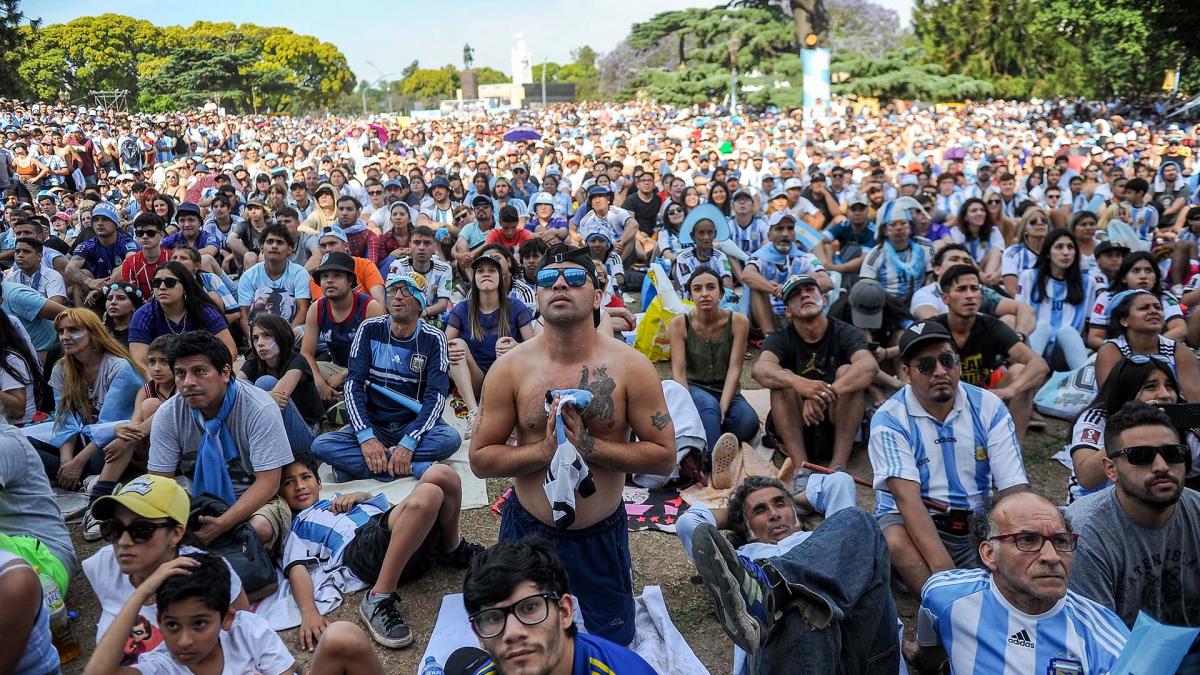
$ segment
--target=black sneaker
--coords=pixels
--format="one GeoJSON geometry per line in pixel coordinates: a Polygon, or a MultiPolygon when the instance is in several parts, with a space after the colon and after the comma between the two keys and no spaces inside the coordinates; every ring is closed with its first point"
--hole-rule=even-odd
{"type": "Polygon", "coordinates": [[[364,595],[360,608],[360,614],[374,640],[385,647],[396,649],[409,646],[413,641],[413,636],[398,607],[398,598],[393,594],[372,602],[369,590],[364,595]]]}
{"type": "Polygon", "coordinates": [[[485,547],[477,543],[471,542],[462,538],[457,546],[452,550],[442,554],[442,560],[459,569],[465,569],[470,566],[471,562],[475,555],[485,550],[485,547]]]}

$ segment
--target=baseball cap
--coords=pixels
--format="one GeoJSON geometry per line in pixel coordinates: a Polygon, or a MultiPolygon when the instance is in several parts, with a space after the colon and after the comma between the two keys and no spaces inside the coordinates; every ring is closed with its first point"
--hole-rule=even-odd
{"type": "Polygon", "coordinates": [[[336,271],[346,273],[352,276],[356,276],[356,271],[353,259],[348,253],[340,252],[331,252],[325,254],[322,258],[319,266],[312,274],[314,280],[319,282],[322,273],[329,271],[336,271]]]}
{"type": "Polygon", "coordinates": [[[473,207],[477,207],[483,205],[494,206],[491,198],[485,195],[479,194],[473,198],[471,203],[473,207]]]}
{"type": "Polygon", "coordinates": [[[332,236],[348,244],[348,237],[344,229],[337,225],[326,225],[320,230],[319,237],[332,236]]]}
{"type": "Polygon", "coordinates": [[[190,214],[200,218],[201,216],[200,208],[196,204],[189,202],[183,202],[176,208],[176,218],[182,214],[190,214]]]}
{"type": "Polygon", "coordinates": [[[602,195],[612,197],[614,193],[611,187],[606,185],[593,185],[588,190],[587,196],[589,200],[595,196],[602,195]]]}
{"type": "Polygon", "coordinates": [[[1119,251],[1126,255],[1131,251],[1128,247],[1120,243],[1108,240],[1104,240],[1097,244],[1094,251],[1094,258],[1110,251],[1119,251]]]}
{"type": "Polygon", "coordinates": [[[786,303],[792,294],[798,290],[801,286],[808,285],[819,286],[818,282],[811,276],[807,274],[797,274],[788,277],[783,286],[781,293],[784,303],[786,303]]]}
{"type": "Polygon", "coordinates": [[[398,180],[394,179],[389,179],[383,183],[384,189],[394,187],[402,189],[406,186],[398,180]]]}
{"type": "Polygon", "coordinates": [[[210,172],[209,167],[205,164],[197,164],[193,170],[193,174],[206,174],[210,172]]]}
{"type": "Polygon", "coordinates": [[[403,284],[408,286],[412,292],[413,296],[418,299],[423,309],[426,307],[427,300],[426,293],[428,283],[424,276],[414,271],[412,272],[398,272],[390,274],[386,281],[385,288],[390,288],[398,284],[403,284]]]}
{"type": "Polygon", "coordinates": [[[770,216],[768,223],[768,227],[774,227],[785,219],[789,220],[795,223],[796,219],[795,215],[789,211],[784,210],[780,211],[777,211],[770,216]]]}
{"type": "Polygon", "coordinates": [[[535,207],[539,205],[554,205],[554,201],[553,196],[545,192],[538,192],[535,196],[531,205],[535,207]]]}
{"type": "Polygon", "coordinates": [[[93,207],[92,214],[93,219],[97,217],[104,217],[115,223],[120,224],[121,220],[115,208],[110,204],[106,202],[100,202],[93,207]]]}
{"type": "Polygon", "coordinates": [[[917,186],[919,183],[917,176],[910,173],[905,173],[900,176],[899,181],[899,186],[917,186]]]}
{"type": "Polygon", "coordinates": [[[899,342],[900,353],[902,360],[918,346],[932,342],[952,342],[952,337],[948,329],[939,322],[928,320],[913,324],[906,329],[901,336],[899,342]]]}
{"type": "Polygon", "coordinates": [[[441,187],[450,190],[450,186],[449,182],[446,178],[439,176],[430,182],[429,186],[430,190],[437,187],[441,187]]]}
{"type": "Polygon", "coordinates": [[[880,328],[882,324],[882,312],[886,302],[886,294],[882,286],[877,280],[860,278],[854,285],[849,295],[852,322],[857,328],[872,330],[880,328]]]}
{"type": "Polygon", "coordinates": [[[803,188],[803,182],[799,178],[795,177],[791,177],[786,180],[784,184],[784,189],[789,190],[794,188],[799,189],[803,188]]]}
{"type": "Polygon", "coordinates": [[[137,477],[125,484],[116,495],[104,496],[97,500],[92,507],[92,515],[99,520],[112,519],[116,505],[123,506],[139,516],[146,518],[169,518],[182,526],[187,524],[190,508],[190,499],[186,490],[171,478],[148,474],[137,477]]]}
{"type": "Polygon", "coordinates": [[[740,188],[733,193],[731,200],[746,199],[752,200],[753,196],[750,191],[744,188],[740,188]]]}
{"type": "Polygon", "coordinates": [[[852,207],[856,205],[869,206],[869,202],[865,195],[859,192],[855,192],[847,198],[847,208],[852,207]]]}
{"type": "Polygon", "coordinates": [[[260,199],[252,199],[246,202],[246,206],[249,207],[254,206],[263,209],[265,212],[270,210],[266,202],[260,199]]]}

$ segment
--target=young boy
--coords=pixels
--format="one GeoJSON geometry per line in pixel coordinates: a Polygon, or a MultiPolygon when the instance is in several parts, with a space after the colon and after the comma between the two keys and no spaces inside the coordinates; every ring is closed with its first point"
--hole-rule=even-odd
{"type": "Polygon", "coordinates": [[[490,231],[484,241],[488,244],[501,244],[514,254],[518,253],[519,249],[534,237],[532,233],[520,226],[520,215],[516,208],[510,205],[500,207],[499,216],[499,228],[490,231]]]}
{"type": "MultiPolygon", "coordinates": [[[[227,564],[219,557],[204,552],[181,556],[162,565],[135,590],[97,646],[85,670],[86,675],[151,673],[158,674],[218,673],[234,675],[249,673],[289,675],[295,671],[295,659],[267,621],[249,612],[230,611],[229,596],[231,577],[227,564]],[[119,667],[123,647],[138,617],[139,609],[152,598],[155,602],[164,643],[142,656],[133,667],[119,667]]],[[[309,675],[343,673],[379,674],[384,672],[363,631],[348,622],[338,622],[329,627],[308,671],[309,675]]]]}
{"type": "Polygon", "coordinates": [[[279,494],[295,514],[291,531],[285,543],[281,563],[301,612],[301,644],[305,649],[315,645],[327,627],[314,601],[314,590],[342,568],[356,579],[372,586],[363,598],[359,613],[375,641],[389,648],[406,648],[414,638],[399,610],[399,599],[395,593],[398,583],[415,580],[442,562],[463,569],[483,547],[460,537],[458,526],[461,498],[459,475],[441,463],[428,469],[413,492],[399,504],[391,507],[383,495],[372,496],[363,492],[340,495],[331,500],[320,500],[321,481],[318,476],[318,460],[302,451],[282,471],[279,494]]]}
{"type": "Polygon", "coordinates": [[[593,259],[605,261],[604,266],[612,281],[617,289],[624,288],[625,278],[622,257],[615,252],[613,240],[604,231],[595,231],[587,235],[585,242],[593,259]]]}

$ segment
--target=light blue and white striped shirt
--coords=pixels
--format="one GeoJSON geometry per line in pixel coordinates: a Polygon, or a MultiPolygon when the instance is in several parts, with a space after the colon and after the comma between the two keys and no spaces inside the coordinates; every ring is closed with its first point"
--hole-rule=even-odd
{"type": "Polygon", "coordinates": [[[324,572],[331,572],[343,565],[343,553],[358,531],[372,516],[387,511],[390,505],[385,495],[379,494],[343,513],[336,513],[331,510],[332,503],[331,499],[323,499],[294,515],[290,532],[284,544],[281,566],[285,573],[295,564],[303,564],[311,570],[319,569],[324,572]]]}
{"type": "Polygon", "coordinates": [[[1027,675],[1047,673],[1051,664],[1076,665],[1082,673],[1099,674],[1111,672],[1129,636],[1129,631],[1117,615],[1097,603],[1071,591],[1049,610],[1041,615],[1029,615],[1014,607],[993,584],[991,572],[983,569],[939,571],[929,578],[922,591],[922,602],[918,617],[917,641],[923,646],[942,645],[948,654],[953,675],[1027,675]]]}
{"type": "Polygon", "coordinates": [[[1051,278],[1047,279],[1044,294],[1038,283],[1036,269],[1029,269],[1020,273],[1018,277],[1019,294],[1017,298],[1018,302],[1035,308],[1038,323],[1047,322],[1054,329],[1069,326],[1082,333],[1085,324],[1096,297],[1097,287],[1095,278],[1087,274],[1082,274],[1083,298],[1078,304],[1067,303],[1067,282],[1051,278]]]}
{"type": "Polygon", "coordinates": [[[1013,421],[1002,401],[989,391],[959,382],[954,406],[943,423],[925,411],[908,384],[882,405],[872,418],[868,450],[874,474],[873,486],[876,490],[876,515],[900,512],[887,486],[888,478],[899,478],[919,483],[922,497],[939,501],[955,508],[978,509],[993,487],[1002,490],[1027,482],[1013,421]]]}

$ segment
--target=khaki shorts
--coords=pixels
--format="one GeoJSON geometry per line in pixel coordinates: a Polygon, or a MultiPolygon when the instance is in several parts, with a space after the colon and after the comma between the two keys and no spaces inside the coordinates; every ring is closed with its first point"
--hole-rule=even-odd
{"type": "Polygon", "coordinates": [[[286,503],[280,496],[276,495],[253,514],[251,518],[261,516],[269,522],[273,531],[272,539],[265,544],[267,551],[273,555],[279,553],[283,543],[286,539],[290,532],[293,515],[286,503]]]}

